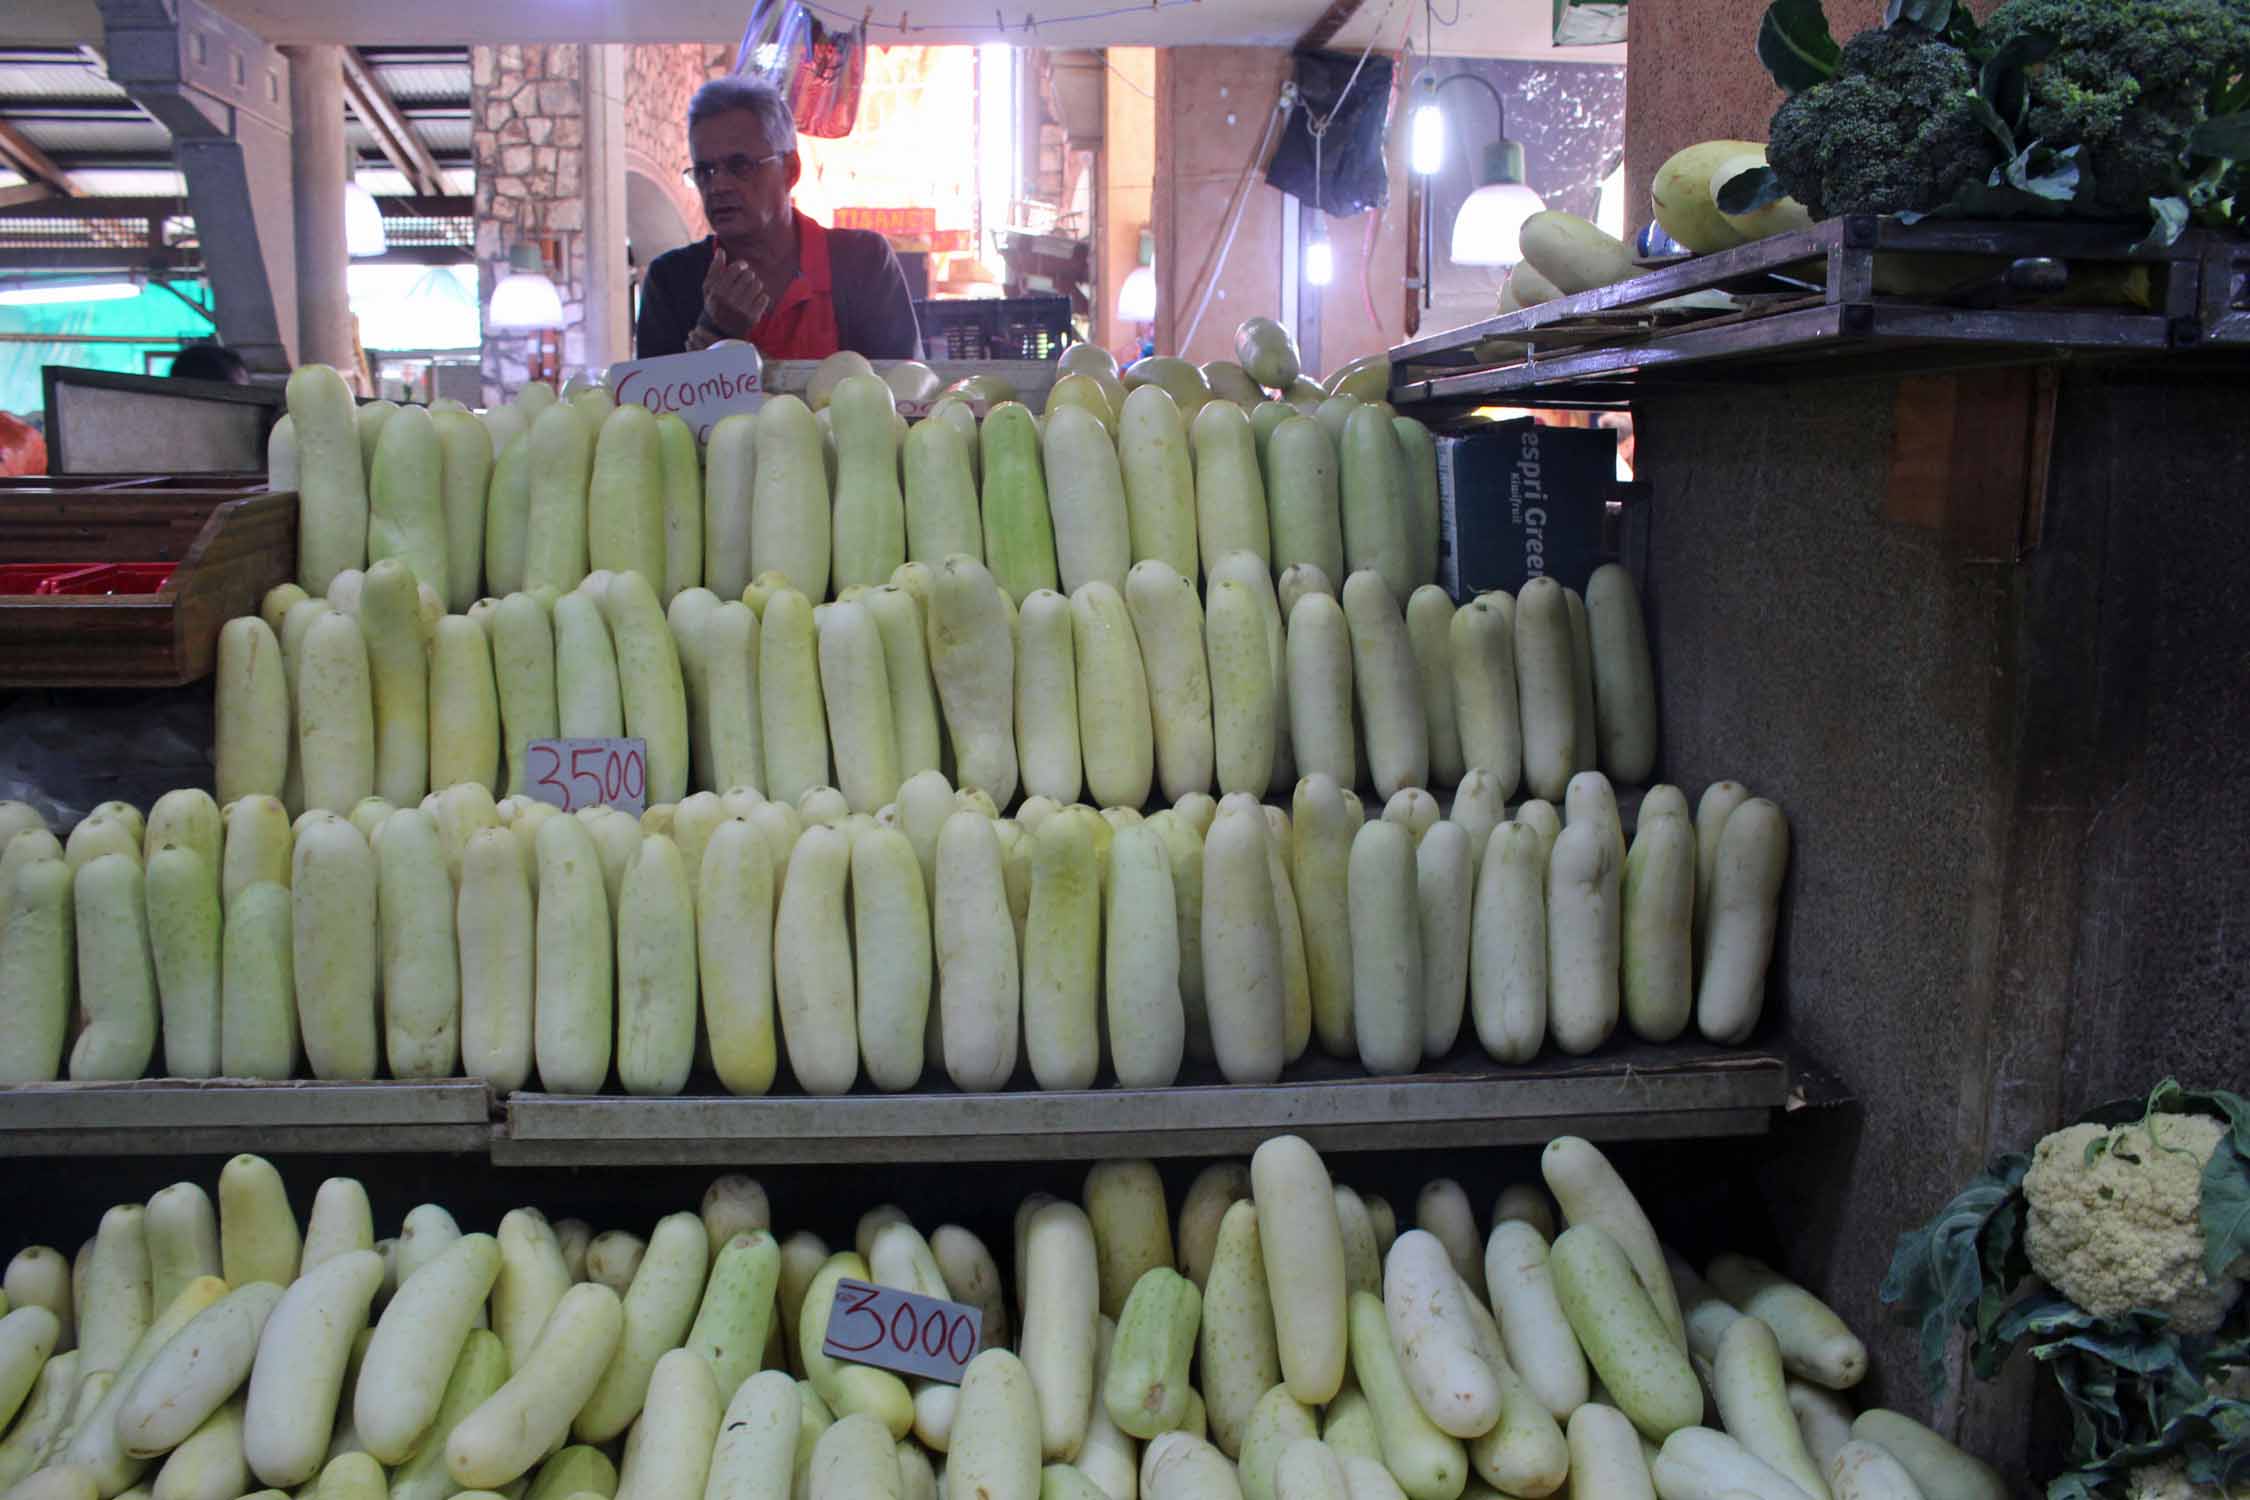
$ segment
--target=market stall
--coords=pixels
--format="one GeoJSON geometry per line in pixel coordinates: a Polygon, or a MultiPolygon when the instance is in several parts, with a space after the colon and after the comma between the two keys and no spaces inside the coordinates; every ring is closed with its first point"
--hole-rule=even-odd
{"type": "MultiPolygon", "coordinates": [[[[364,400],[326,363],[289,373],[261,475],[229,491],[155,475],[0,489],[0,535],[33,539],[34,586],[0,599],[0,683],[36,685],[44,771],[0,800],[0,1155],[28,1204],[0,1307],[0,1492],[10,1496],[824,1497],[1777,1500],[1990,1500],[2053,1480],[2055,1500],[2128,1500],[2158,1475],[2216,1489],[2241,1464],[2250,1118],[2234,997],[2243,633],[2230,613],[2243,263],[2234,231],[1812,214],[1776,191],[1762,145],[1691,145],[1656,172],[1657,254],[1553,209],[1523,219],[1496,316],[1311,369],[1295,313],[1228,318],[1231,359],[1118,358],[1093,341],[1025,360],[774,359],[726,338],[465,404],[364,400]],[[208,761],[145,798],[95,800],[51,745],[79,712],[108,748],[130,683],[167,733],[208,724],[208,761]],[[1615,430],[1495,412],[1629,412],[1636,484],[1619,480],[1615,430]],[[2141,1280],[2118,1272],[2121,1198],[2149,1239],[2141,1280]],[[161,565],[149,590],[88,571],[161,565]]],[[[1925,9],[1900,20],[1914,45],[1971,45],[1925,9]]]]}

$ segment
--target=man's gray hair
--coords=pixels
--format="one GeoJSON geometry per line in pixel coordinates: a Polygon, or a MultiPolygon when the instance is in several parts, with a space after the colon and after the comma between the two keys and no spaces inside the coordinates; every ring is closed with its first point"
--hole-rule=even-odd
{"type": "Polygon", "coordinates": [[[748,111],[758,119],[772,151],[791,152],[798,148],[791,107],[772,84],[729,75],[706,82],[694,93],[688,109],[687,124],[689,129],[717,115],[734,110],[748,111]]]}

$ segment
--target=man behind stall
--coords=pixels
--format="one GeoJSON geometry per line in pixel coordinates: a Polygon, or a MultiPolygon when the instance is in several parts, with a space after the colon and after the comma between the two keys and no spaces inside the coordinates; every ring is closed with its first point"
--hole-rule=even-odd
{"type": "Polygon", "coordinates": [[[687,111],[691,169],[713,235],[657,257],[645,278],[637,334],[637,355],[645,358],[704,348],[721,339],[747,339],[768,359],[811,360],[849,349],[874,360],[919,358],[920,340],[911,295],[889,242],[872,232],[828,229],[795,209],[790,197],[802,171],[789,104],[772,86],[731,77],[711,81],[698,90],[687,111]]]}

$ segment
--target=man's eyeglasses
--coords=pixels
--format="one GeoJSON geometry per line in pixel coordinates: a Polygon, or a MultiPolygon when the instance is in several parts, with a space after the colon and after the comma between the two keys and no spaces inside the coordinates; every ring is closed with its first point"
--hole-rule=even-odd
{"type": "Polygon", "coordinates": [[[735,182],[748,182],[764,165],[781,160],[786,153],[774,153],[758,157],[735,153],[718,162],[695,162],[683,173],[691,185],[699,189],[708,189],[722,173],[735,182]]]}

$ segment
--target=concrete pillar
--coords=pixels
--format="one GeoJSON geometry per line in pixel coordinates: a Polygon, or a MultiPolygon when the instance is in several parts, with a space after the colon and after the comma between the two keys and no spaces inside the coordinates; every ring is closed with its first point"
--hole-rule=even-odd
{"type": "Polygon", "coordinates": [[[619,45],[591,45],[584,67],[586,119],[585,350],[585,367],[598,373],[631,354],[629,269],[627,264],[626,165],[627,136],[625,106],[626,47],[619,45]]]}
{"type": "Polygon", "coordinates": [[[295,124],[291,145],[298,322],[297,362],[330,364],[349,369],[356,363],[348,294],[349,260],[345,227],[346,144],[340,46],[316,45],[283,48],[289,64],[291,106],[295,124]]]}

